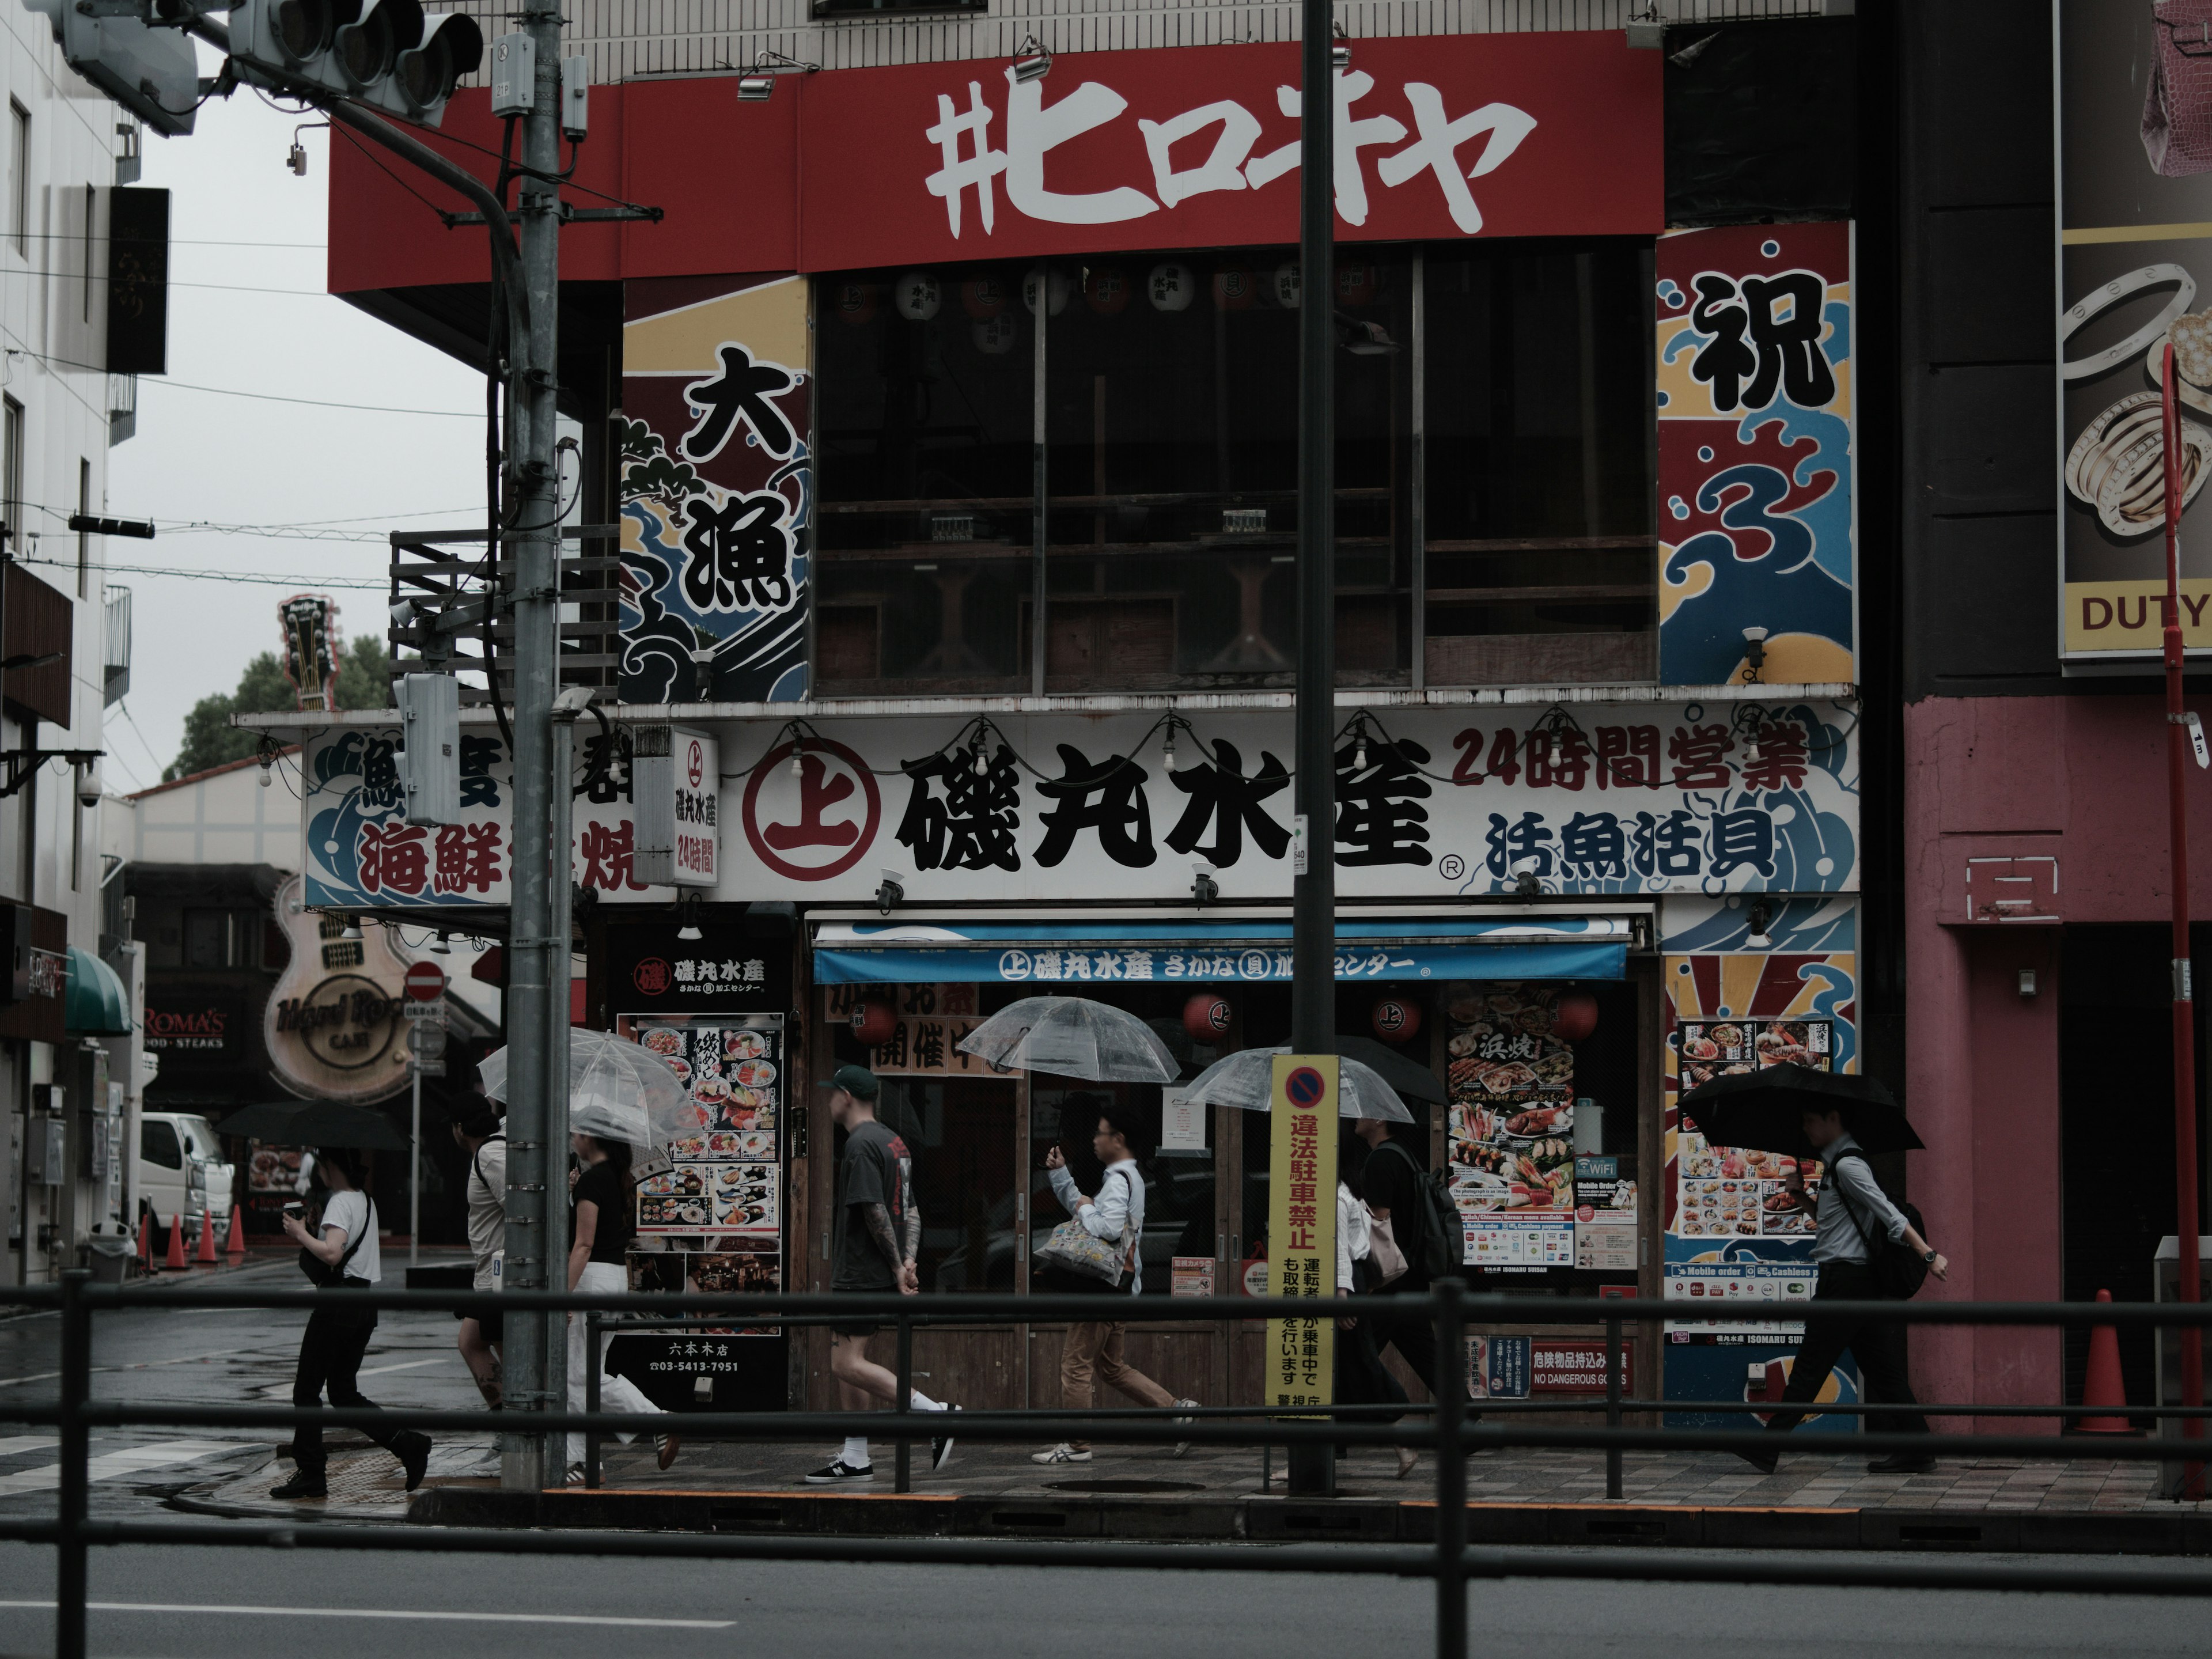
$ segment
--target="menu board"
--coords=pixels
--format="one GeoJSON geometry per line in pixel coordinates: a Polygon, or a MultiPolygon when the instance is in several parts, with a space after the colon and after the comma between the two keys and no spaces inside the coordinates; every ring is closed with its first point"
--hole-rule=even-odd
{"type": "Polygon", "coordinates": [[[662,1057],[688,1086],[690,1105],[662,1148],[671,1167],[640,1182],[637,1231],[641,1234],[707,1231],[775,1238],[781,1232],[780,1124],[782,1094],[782,1021],[776,1016],[669,1016],[619,1019],[617,1030],[662,1057]]]}
{"type": "Polygon", "coordinates": [[[1528,1269],[1572,1265],[1574,1054],[1571,1046],[1553,1036],[1553,1000],[1535,988],[1502,983],[1462,988],[1448,1002],[1449,1152],[1453,1197],[1465,1231],[1463,1261],[1468,1265],[1528,1269]],[[1557,1260],[1559,1223],[1567,1223],[1564,1260],[1557,1260]]]}
{"type": "MultiPolygon", "coordinates": [[[[1679,1126],[1676,1149],[1676,1203],[1668,1231],[1684,1238],[1795,1237],[1810,1236],[1814,1224],[1787,1190],[1788,1178],[1801,1174],[1808,1191],[1818,1193],[1820,1165],[1765,1150],[1714,1147],[1686,1121],[1679,1126]]],[[[1720,1075],[1750,1073],[1769,1066],[1791,1064],[1830,1070],[1833,1033],[1827,1019],[1698,1020],[1683,1022],[1679,1030],[1680,1074],[1685,1091],[1720,1075]]]]}

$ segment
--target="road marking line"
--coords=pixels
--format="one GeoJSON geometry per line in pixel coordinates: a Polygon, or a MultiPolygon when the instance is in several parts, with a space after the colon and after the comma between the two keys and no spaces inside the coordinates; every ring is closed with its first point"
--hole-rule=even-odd
{"type": "MultiPolygon", "coordinates": [[[[87,1601],[88,1611],[331,1618],[706,1630],[730,1628],[735,1621],[635,1617],[348,1608],[307,1608],[276,1606],[87,1601]]],[[[0,1600],[0,1608],[51,1610],[56,1604],[51,1600],[0,1600]]]]}
{"type": "Polygon", "coordinates": [[[54,1437],[29,1436],[26,1437],[0,1437],[0,1456],[7,1456],[52,1447],[59,1443],[54,1437]]]}
{"type": "MultiPolygon", "coordinates": [[[[93,1374],[111,1374],[215,1359],[231,1359],[244,1357],[240,1350],[233,1349],[216,1352],[179,1357],[122,1365],[96,1365],[90,1368],[93,1374]]],[[[62,1372],[56,1370],[0,1379],[0,1389],[60,1377],[62,1372]]]]}
{"type": "Polygon", "coordinates": [[[361,1370],[356,1373],[356,1376],[369,1376],[416,1369],[443,1363],[448,1360],[459,1360],[460,1357],[457,1351],[449,1351],[430,1358],[361,1370]]]}
{"type": "MultiPolygon", "coordinates": [[[[125,1449],[88,1459],[88,1479],[94,1482],[121,1478],[150,1468],[191,1462],[242,1449],[243,1442],[173,1441],[125,1449]]],[[[60,1479],[59,1463],[0,1476],[0,1497],[58,1489],[60,1479]]]]}

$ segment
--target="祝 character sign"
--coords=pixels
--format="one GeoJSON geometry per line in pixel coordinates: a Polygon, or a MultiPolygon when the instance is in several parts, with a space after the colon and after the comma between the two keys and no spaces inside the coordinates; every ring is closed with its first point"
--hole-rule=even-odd
{"type": "Polygon", "coordinates": [[[741,279],[736,290],[700,301],[695,283],[641,282],[625,285],[633,314],[624,329],[622,513],[623,616],[622,696],[626,702],[778,701],[803,696],[806,682],[804,646],[809,579],[812,459],[807,442],[812,380],[803,278],[741,279]]]}

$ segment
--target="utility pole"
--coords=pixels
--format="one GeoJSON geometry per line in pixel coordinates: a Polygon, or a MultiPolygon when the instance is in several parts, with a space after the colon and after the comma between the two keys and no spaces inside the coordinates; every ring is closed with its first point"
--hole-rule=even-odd
{"type": "MultiPolygon", "coordinates": [[[[534,47],[534,101],[523,120],[522,167],[518,187],[521,276],[530,314],[510,372],[507,441],[514,629],[512,880],[509,989],[505,1012],[510,1057],[507,1285],[519,1291],[567,1287],[551,1255],[565,1161],[555,1149],[565,1142],[566,1109],[551,1087],[567,1067],[552,1066],[551,1043],[565,1037],[566,1019],[553,1021],[552,993],[567,994],[568,939],[553,938],[553,881],[568,879],[568,847],[554,845],[553,794],[568,782],[554,777],[551,707],[556,690],[560,534],[554,447],[557,367],[560,99],[560,13],[543,0],[531,0],[520,20],[534,47]]],[[[552,1389],[549,1346],[565,1320],[535,1310],[509,1315],[507,1400],[526,1410],[561,1410],[552,1389]]],[[[564,1437],[522,1436],[502,1458],[502,1488],[536,1492],[562,1479],[564,1437]]]]}
{"type": "MultiPolygon", "coordinates": [[[[1334,965],[1334,22],[1331,0],[1304,0],[1302,56],[1299,439],[1298,443],[1298,654],[1297,677],[1292,1022],[1291,1049],[1300,1055],[1336,1052],[1334,965]]],[[[1298,1445],[1289,1449],[1291,1490],[1300,1496],[1334,1494],[1333,1447],[1298,1445]]],[[[1287,1120],[1271,1114],[1271,1135],[1288,1134],[1287,1120]]]]}

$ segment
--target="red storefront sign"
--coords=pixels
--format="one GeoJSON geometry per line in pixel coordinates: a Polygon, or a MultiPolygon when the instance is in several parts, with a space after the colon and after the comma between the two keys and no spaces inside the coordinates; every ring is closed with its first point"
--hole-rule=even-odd
{"type": "MultiPolygon", "coordinates": [[[[1282,44],[1060,54],[1041,80],[1014,82],[1007,59],[988,58],[782,77],[769,101],[738,105],[734,76],[596,87],[576,185],[665,210],[660,223],[576,225],[563,234],[563,276],[583,281],[767,270],[817,271],[1115,251],[1291,244],[1298,236],[1298,48],[1282,44]]],[[[1661,54],[1632,50],[1614,30],[1359,40],[1343,72],[1334,182],[1341,240],[1655,234],[1663,228],[1661,54]]],[[[331,291],[484,280],[482,235],[448,234],[428,207],[350,143],[333,144],[329,281],[331,291]]],[[[500,135],[479,89],[456,97],[433,144],[480,176],[489,176],[500,135]]],[[[467,206],[438,187],[409,179],[442,206],[467,206]]]]}

